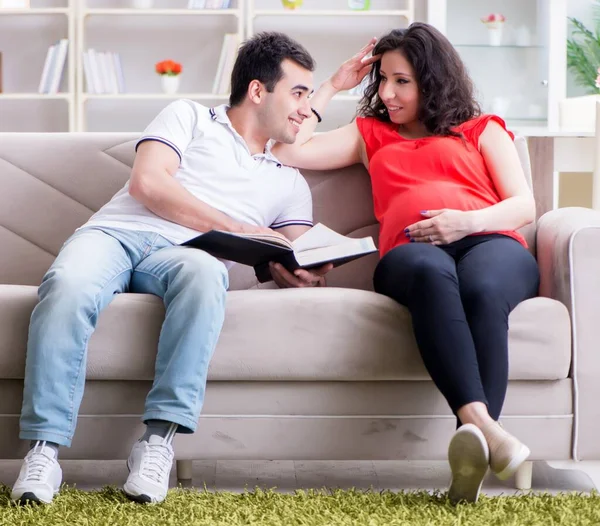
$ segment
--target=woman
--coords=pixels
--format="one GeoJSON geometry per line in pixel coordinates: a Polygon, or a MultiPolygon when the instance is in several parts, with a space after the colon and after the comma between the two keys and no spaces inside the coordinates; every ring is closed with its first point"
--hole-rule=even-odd
{"type": "Polygon", "coordinates": [[[375,213],[380,225],[380,261],[374,274],[374,289],[410,309],[415,336],[426,368],[461,424],[449,444],[448,455],[453,477],[448,495],[453,502],[477,500],[488,465],[501,480],[510,477],[529,456],[529,449],[498,424],[508,382],[508,314],[517,304],[538,294],[539,274],[536,262],[526,247],[526,242],[516,230],[534,221],[535,207],[510,133],[501,118],[481,114],[473,95],[473,85],[457,52],[441,33],[427,24],[413,23],[408,29],[395,30],[381,38],[373,50],[373,59],[365,59],[373,43],[347,62],[317,91],[311,101],[316,116],[305,122],[295,145],[278,144],[273,151],[282,162],[306,169],[331,169],[362,162],[371,173],[375,213]],[[370,71],[370,82],[361,101],[358,119],[341,129],[311,137],[316,123],[333,94],[357,85],[370,71]]]}

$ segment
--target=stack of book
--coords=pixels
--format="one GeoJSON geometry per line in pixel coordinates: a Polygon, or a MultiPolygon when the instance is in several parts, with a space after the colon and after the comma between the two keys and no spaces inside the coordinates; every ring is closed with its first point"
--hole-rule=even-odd
{"type": "Polygon", "coordinates": [[[53,94],[58,92],[67,56],[68,44],[68,39],[62,39],[49,47],[46,57],[39,85],[38,92],[40,93],[53,94]]]}
{"type": "Polygon", "coordinates": [[[239,38],[237,33],[233,34],[227,32],[224,37],[216,75],[214,81],[212,91],[213,94],[226,94],[230,92],[231,82],[231,76],[240,43],[239,38]]]}
{"type": "Polygon", "coordinates": [[[230,0],[188,0],[188,9],[228,9],[230,6],[230,0]]]}
{"type": "Polygon", "coordinates": [[[83,65],[87,88],[87,92],[91,94],[117,94],[125,92],[125,83],[120,55],[118,53],[106,52],[101,52],[90,48],[83,53],[83,65]]]}

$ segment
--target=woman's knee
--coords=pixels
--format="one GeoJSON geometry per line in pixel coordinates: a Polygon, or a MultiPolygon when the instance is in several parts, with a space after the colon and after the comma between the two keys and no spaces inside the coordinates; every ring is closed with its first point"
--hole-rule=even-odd
{"type": "Polygon", "coordinates": [[[461,280],[459,287],[462,301],[466,311],[474,310],[481,312],[485,310],[493,309],[507,312],[508,304],[505,287],[501,281],[496,278],[493,274],[482,273],[475,276],[470,276],[469,280],[461,280]]]}
{"type": "Polygon", "coordinates": [[[385,291],[404,286],[413,290],[428,289],[432,287],[443,287],[449,284],[453,287],[457,285],[456,270],[454,260],[440,248],[427,244],[416,243],[397,247],[386,254],[377,265],[374,276],[374,291],[389,295],[385,291]]]}

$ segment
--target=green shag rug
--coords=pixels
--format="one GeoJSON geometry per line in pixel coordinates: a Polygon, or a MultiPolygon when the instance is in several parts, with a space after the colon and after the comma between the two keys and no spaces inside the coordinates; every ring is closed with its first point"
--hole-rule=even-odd
{"type": "Polygon", "coordinates": [[[314,526],[318,525],[379,526],[408,525],[412,526],[525,525],[600,525],[600,495],[595,492],[591,494],[564,494],[556,496],[545,494],[490,497],[482,496],[477,504],[450,505],[444,493],[410,492],[381,492],[346,490],[298,491],[292,495],[257,489],[253,491],[240,494],[179,489],[171,490],[166,501],[159,505],[143,505],[129,502],[119,489],[108,487],[92,493],[69,488],[64,489],[50,506],[17,506],[10,503],[10,489],[2,485],[0,489],[0,525],[20,526],[25,525],[145,526],[158,525],[174,526],[201,525],[221,526],[244,525],[293,525],[314,526]]]}

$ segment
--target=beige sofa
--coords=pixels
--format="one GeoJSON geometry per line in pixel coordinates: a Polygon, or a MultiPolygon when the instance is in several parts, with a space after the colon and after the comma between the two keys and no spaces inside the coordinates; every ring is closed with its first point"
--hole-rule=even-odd
{"type": "MultiPolygon", "coordinates": [[[[210,370],[206,401],[198,432],[175,439],[180,479],[189,477],[189,459],[443,459],[456,422],[426,373],[415,344],[408,312],[390,299],[369,291],[376,255],[341,267],[330,274],[327,289],[269,290],[270,286],[258,286],[251,269],[239,266],[233,269],[225,325],[210,370]]],[[[503,419],[504,425],[530,446],[533,460],[600,459],[600,404],[600,354],[596,340],[600,330],[594,307],[600,303],[600,216],[588,209],[561,209],[548,214],[534,227],[525,232],[541,264],[542,296],[520,304],[510,316],[510,382],[503,419]]],[[[66,238],[126,182],[135,152],[133,134],[4,134],[0,136],[0,442],[0,458],[20,458],[28,446],[17,438],[29,317],[36,302],[36,287],[66,238]]],[[[60,453],[64,459],[123,459],[142,428],[140,417],[153,374],[154,358],[164,310],[159,298],[149,295],[120,294],[101,316],[89,348],[86,390],[73,447],[60,453]]],[[[314,194],[314,218],[345,234],[377,236],[368,178],[362,166],[329,173],[305,172],[314,194]]],[[[517,141],[526,168],[529,164],[524,139],[517,141]]],[[[527,465],[518,486],[528,486],[527,465]]]]}

